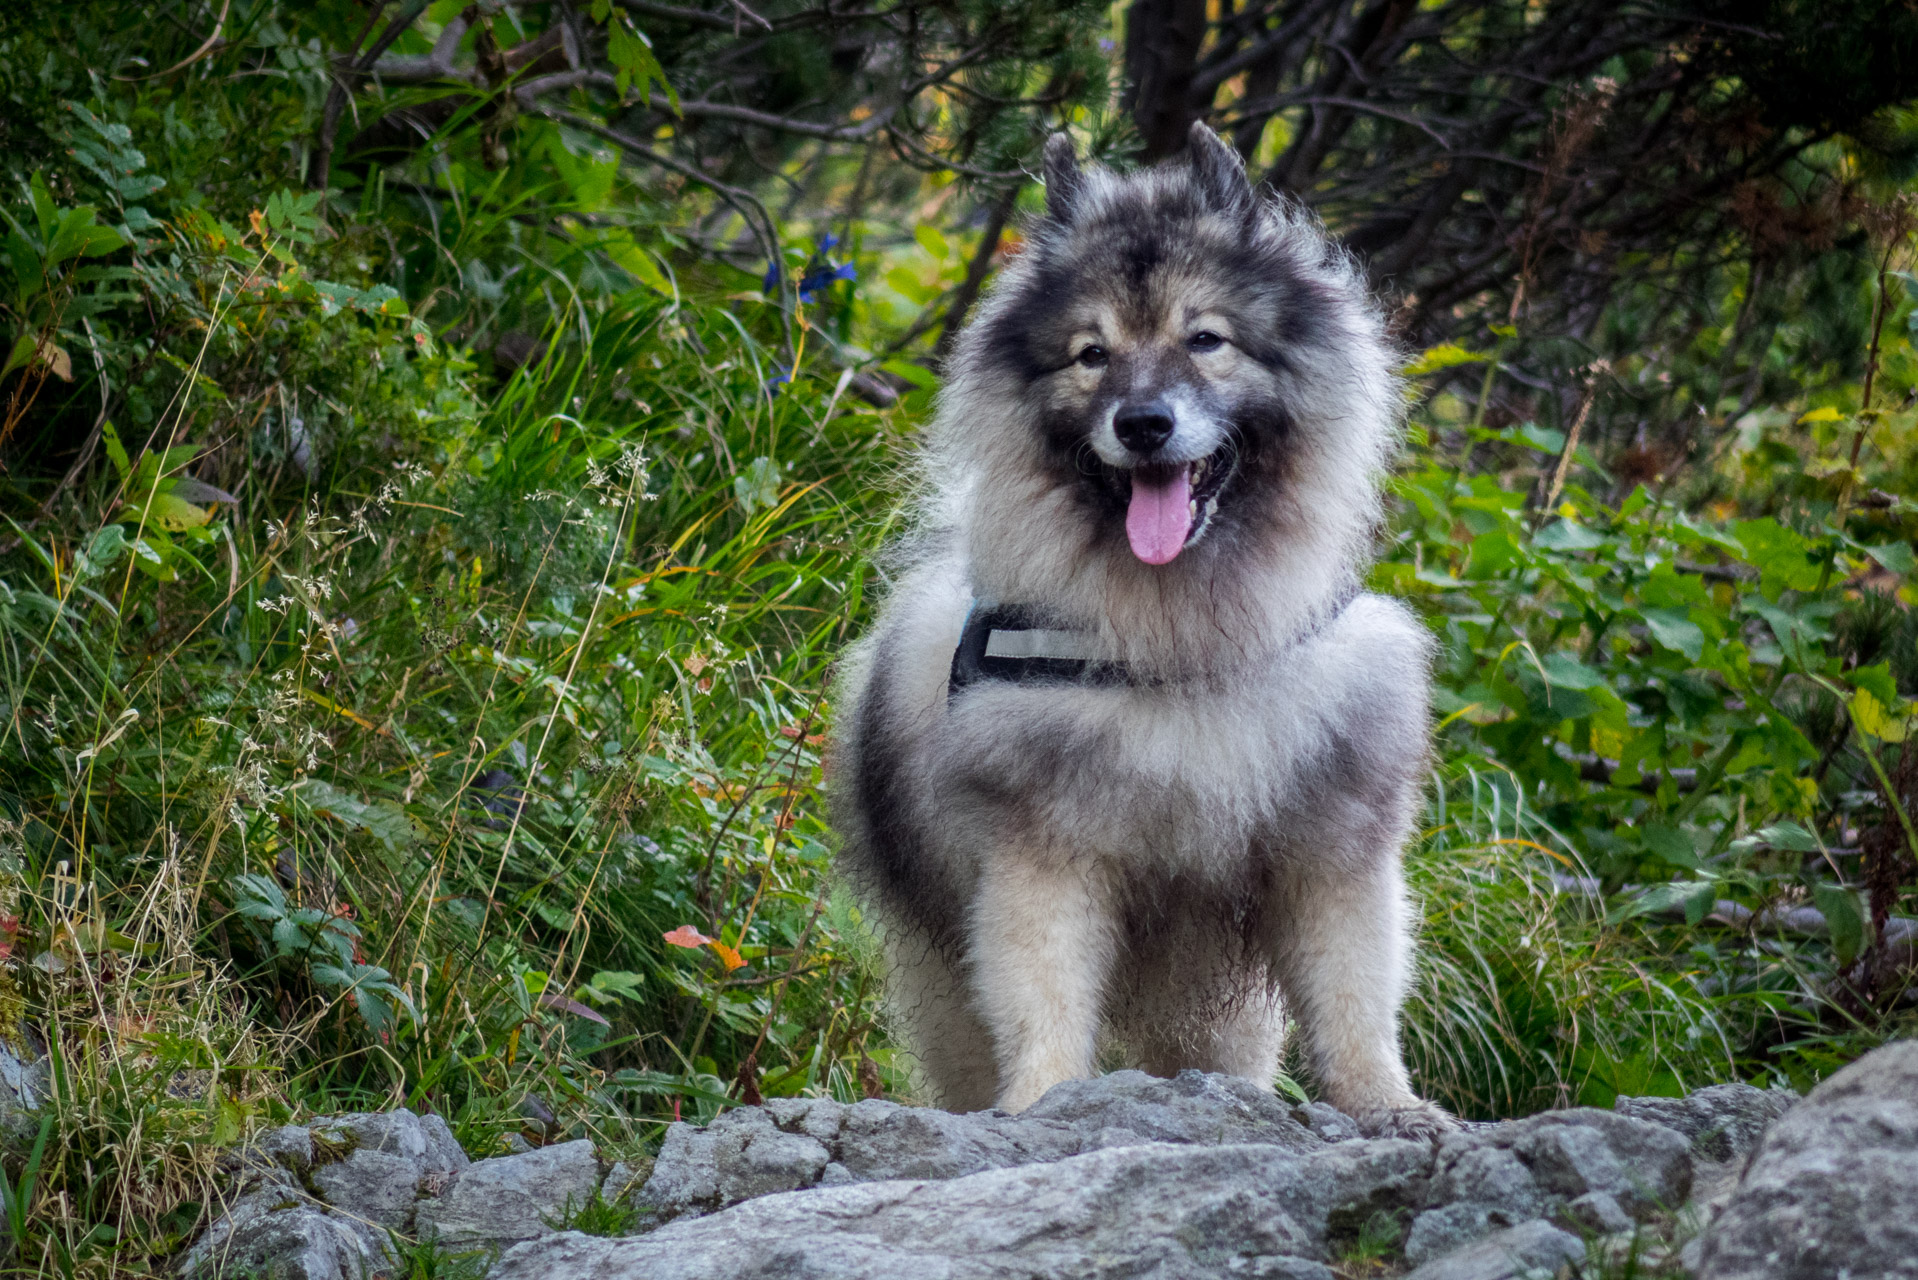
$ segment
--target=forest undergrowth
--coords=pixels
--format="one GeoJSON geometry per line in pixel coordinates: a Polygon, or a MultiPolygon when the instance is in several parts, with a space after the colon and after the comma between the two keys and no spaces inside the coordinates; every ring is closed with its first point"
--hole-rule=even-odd
{"type": "MultiPolygon", "coordinates": [[[[0,449],[61,462],[0,477],[0,1039],[18,1059],[50,1059],[42,1105],[8,1111],[0,1200],[18,1261],[53,1275],[157,1270],[216,1203],[216,1152],[262,1126],[334,1110],[406,1106],[444,1114],[469,1152],[588,1135],[613,1152],[644,1153],[669,1123],[778,1094],[912,1097],[911,1074],[886,1037],[873,941],[831,876],[822,755],[833,661],[886,583],[876,552],[908,513],[906,466],[939,384],[899,334],[968,275],[979,229],[940,218],[951,187],[931,181],[905,212],[834,220],[799,208],[780,224],[787,258],[764,275],[701,250],[684,226],[731,216],[699,191],[664,192],[578,131],[528,117],[503,161],[453,124],[432,174],[349,170],[329,193],[302,191],[285,156],[316,107],[297,72],[311,49],[269,18],[247,36],[288,71],[280,80],[109,81],[48,62],[29,93],[62,154],[4,178],[7,369],[0,382],[0,449]]],[[[1439,641],[1437,744],[1424,826],[1408,859],[1422,907],[1423,958],[1406,1034],[1421,1085],[1463,1115],[1493,1117],[1739,1079],[1804,1088],[1877,1042],[1918,1028],[1914,599],[1912,231],[1894,218],[1833,284],[1865,350],[1788,401],[1742,409],[1713,451],[1678,464],[1595,456],[1580,435],[1601,386],[1660,376],[1652,361],[1589,367],[1571,413],[1505,421],[1487,409],[1527,337],[1523,321],[1407,357],[1411,425],[1372,582],[1418,607],[1439,641]]],[[[1696,335],[1692,359],[1709,362],[1743,318],[1739,275],[1727,271],[1721,330],[1696,335]]]]}

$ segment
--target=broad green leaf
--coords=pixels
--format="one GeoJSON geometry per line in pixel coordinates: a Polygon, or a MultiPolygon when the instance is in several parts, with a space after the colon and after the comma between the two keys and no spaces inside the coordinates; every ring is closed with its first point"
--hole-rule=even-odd
{"type": "Polygon", "coordinates": [[[1556,651],[1545,656],[1541,663],[1547,683],[1558,688],[1585,690],[1603,687],[1606,681],[1604,673],[1582,662],[1572,655],[1563,651],[1556,651]]]}
{"type": "Polygon", "coordinates": [[[756,457],[734,480],[735,496],[746,515],[777,505],[781,478],[777,465],[771,458],[756,457]]]}
{"type": "Polygon", "coordinates": [[[1733,842],[1733,849],[1767,846],[1797,852],[1815,852],[1819,850],[1819,844],[1813,833],[1798,823],[1790,822],[1779,822],[1762,828],[1748,836],[1733,842]]]}
{"type": "Polygon", "coordinates": [[[1698,662],[1702,654],[1705,636],[1701,627],[1691,619],[1687,611],[1673,608],[1642,608],[1640,612],[1650,632],[1660,645],[1679,652],[1692,662],[1698,662]]]}
{"type": "Polygon", "coordinates": [[[1864,949],[1866,941],[1866,918],[1860,907],[1857,892],[1828,882],[1813,885],[1813,900],[1825,918],[1835,957],[1841,968],[1852,964],[1864,949]]]}
{"type": "Polygon", "coordinates": [[[1706,868],[1699,858],[1692,837],[1683,829],[1663,823],[1649,823],[1640,828],[1640,835],[1646,849],[1668,864],[1683,868],[1702,871],[1706,868]]]}
{"type": "Polygon", "coordinates": [[[1867,688],[1858,688],[1848,703],[1852,721],[1861,733],[1872,739],[1892,743],[1903,742],[1909,735],[1912,717],[1910,704],[1902,704],[1895,698],[1890,701],[1882,701],[1867,688]]]}
{"type": "Polygon", "coordinates": [[[1769,595],[1776,596],[1782,588],[1809,592],[1819,584],[1820,568],[1811,560],[1812,546],[1805,537],[1770,518],[1738,522],[1732,529],[1744,551],[1744,559],[1762,572],[1761,584],[1769,595]]]}
{"type": "Polygon", "coordinates": [[[151,526],[169,532],[179,532],[206,524],[212,518],[212,510],[190,504],[168,489],[152,493],[150,498],[127,505],[120,515],[121,520],[137,523],[143,519],[151,526]]]}
{"type": "Polygon", "coordinates": [[[1603,534],[1569,519],[1560,519],[1540,530],[1534,539],[1535,545],[1554,550],[1567,551],[1588,550],[1607,546],[1610,540],[1603,534]]]}
{"type": "Polygon", "coordinates": [[[1844,679],[1856,689],[1868,691],[1885,707],[1895,707],[1901,702],[1896,683],[1888,661],[1856,668],[1844,674],[1844,679]]]}
{"type": "Polygon", "coordinates": [[[311,811],[329,814],[353,827],[369,832],[393,848],[413,843],[419,835],[413,821],[397,803],[383,799],[366,803],[317,779],[311,779],[302,784],[296,794],[311,811]]]}
{"type": "Polygon", "coordinates": [[[929,223],[921,223],[914,231],[914,238],[921,248],[936,260],[944,261],[950,254],[950,248],[944,236],[929,223]]]}
{"type": "Polygon", "coordinates": [[[1747,610],[1763,618],[1769,626],[1785,654],[1797,661],[1808,662],[1811,647],[1828,634],[1823,625],[1761,598],[1753,598],[1744,602],[1747,610]]]}
{"type": "Polygon", "coordinates": [[[1901,541],[1875,545],[1869,545],[1864,548],[1867,553],[1888,571],[1901,575],[1910,575],[1918,565],[1918,561],[1915,557],[1910,543],[1901,541]]]}

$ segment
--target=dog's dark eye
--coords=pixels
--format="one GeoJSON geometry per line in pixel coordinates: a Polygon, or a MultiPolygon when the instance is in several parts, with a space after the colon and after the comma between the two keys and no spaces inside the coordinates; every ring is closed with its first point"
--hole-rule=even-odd
{"type": "Polygon", "coordinates": [[[1202,331],[1191,336],[1187,341],[1188,348],[1195,352],[1208,352],[1219,348],[1223,343],[1223,339],[1217,334],[1211,331],[1202,331]]]}
{"type": "Polygon", "coordinates": [[[1103,348],[1096,345],[1089,345],[1079,351],[1076,359],[1078,363],[1089,368],[1101,368],[1108,362],[1108,352],[1103,348]]]}

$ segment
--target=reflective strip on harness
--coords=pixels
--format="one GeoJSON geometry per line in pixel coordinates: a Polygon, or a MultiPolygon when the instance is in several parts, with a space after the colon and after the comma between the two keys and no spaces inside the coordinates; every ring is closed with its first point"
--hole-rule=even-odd
{"type": "Polygon", "coordinates": [[[1025,659],[1036,658],[1068,659],[1084,661],[1090,657],[1090,646],[1082,632],[1035,628],[1022,630],[993,629],[990,633],[984,653],[987,658],[1025,659]]]}

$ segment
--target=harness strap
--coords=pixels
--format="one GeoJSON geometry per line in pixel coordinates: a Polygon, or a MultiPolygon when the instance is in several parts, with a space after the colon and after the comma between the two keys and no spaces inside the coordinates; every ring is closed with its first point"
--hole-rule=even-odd
{"type": "MultiPolygon", "coordinates": [[[[948,703],[971,685],[992,679],[1025,684],[1077,684],[1105,687],[1145,685],[1158,681],[1135,679],[1124,664],[1094,659],[1091,634],[1055,625],[1054,621],[1034,606],[997,604],[973,599],[950,665],[948,703]]],[[[1311,639],[1342,614],[1360,592],[1354,581],[1339,596],[1334,607],[1290,643],[1288,649],[1311,639]]]]}

